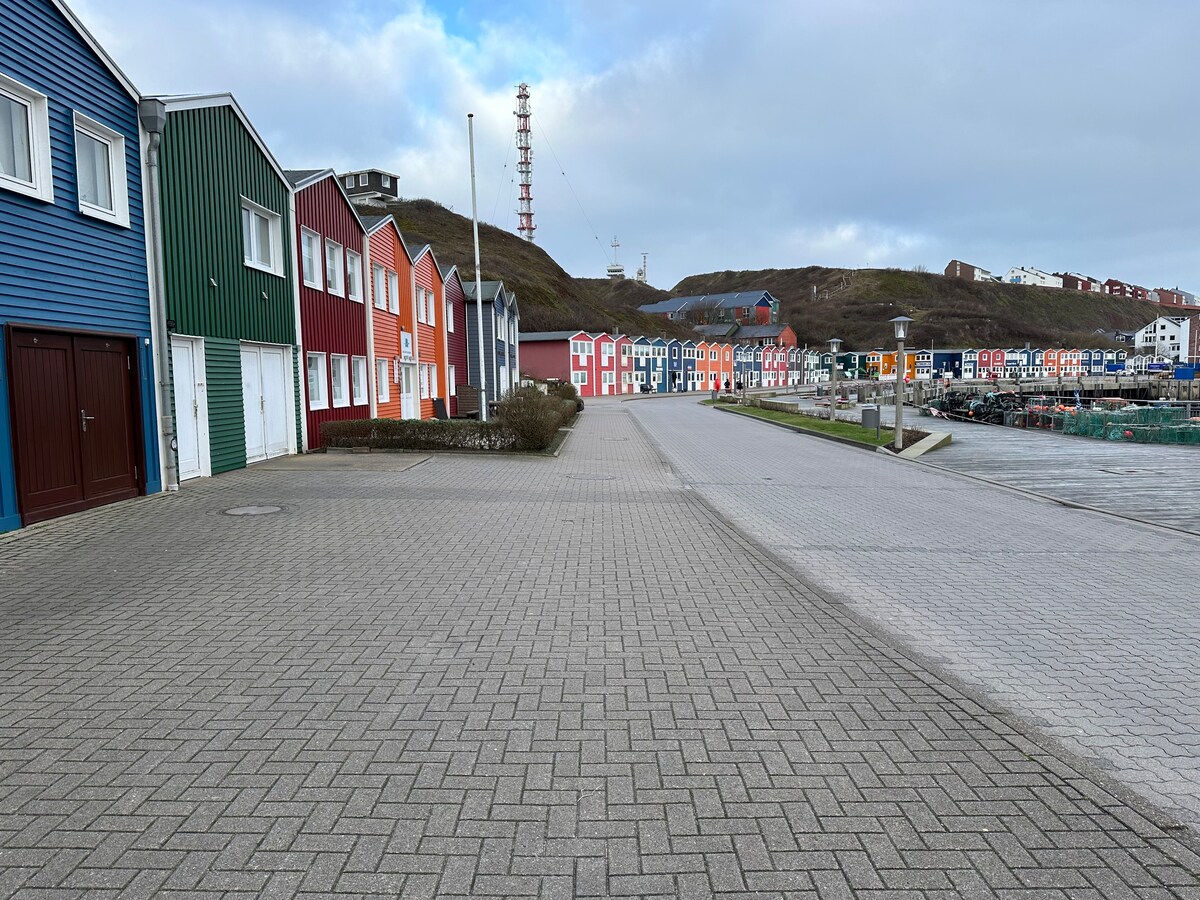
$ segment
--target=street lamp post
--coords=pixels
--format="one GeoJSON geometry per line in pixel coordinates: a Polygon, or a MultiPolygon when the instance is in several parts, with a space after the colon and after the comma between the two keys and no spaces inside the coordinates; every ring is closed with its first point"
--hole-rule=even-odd
{"type": "Polygon", "coordinates": [[[838,352],[843,340],[836,338],[831,338],[828,342],[832,353],[830,381],[830,405],[829,418],[832,423],[835,419],[835,415],[837,399],[837,360],[838,352]]]}
{"type": "Polygon", "coordinates": [[[893,323],[897,345],[895,413],[894,451],[898,453],[903,449],[903,423],[904,379],[906,368],[904,354],[904,348],[909,326],[914,320],[905,316],[899,316],[889,320],[893,323]]]}

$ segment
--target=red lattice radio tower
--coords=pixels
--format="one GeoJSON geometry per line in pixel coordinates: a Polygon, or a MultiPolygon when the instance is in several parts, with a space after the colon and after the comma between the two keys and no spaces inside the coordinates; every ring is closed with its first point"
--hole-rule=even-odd
{"type": "Polygon", "coordinates": [[[533,242],[536,227],[533,220],[531,184],[532,186],[532,160],[529,97],[528,84],[522,83],[518,86],[517,97],[517,107],[515,114],[517,118],[516,143],[519,153],[517,168],[519,175],[519,189],[518,232],[528,241],[533,242]]]}

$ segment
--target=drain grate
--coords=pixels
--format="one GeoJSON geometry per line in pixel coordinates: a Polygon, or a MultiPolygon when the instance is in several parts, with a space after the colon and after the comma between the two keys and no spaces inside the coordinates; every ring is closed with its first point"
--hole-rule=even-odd
{"type": "Polygon", "coordinates": [[[256,516],[267,515],[282,512],[283,508],[278,506],[264,505],[259,506],[250,506],[236,507],[224,510],[224,514],[234,516],[256,516]]]}

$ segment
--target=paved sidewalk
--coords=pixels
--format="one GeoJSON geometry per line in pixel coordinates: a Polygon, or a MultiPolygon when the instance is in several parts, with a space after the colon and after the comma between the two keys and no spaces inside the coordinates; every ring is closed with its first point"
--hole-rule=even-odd
{"type": "MultiPolygon", "coordinates": [[[[1056,752],[1049,752],[859,625],[842,608],[807,589],[717,518],[662,463],[623,405],[592,404],[560,459],[450,456],[325,468],[282,462],[189,485],[182,493],[90,511],[0,541],[0,897],[523,897],[1200,898],[1200,860],[1190,831],[1164,829],[1056,752]],[[230,517],[225,508],[278,504],[277,515],[230,517]]],[[[676,404],[653,403],[645,415],[668,415],[676,404]]]]}
{"type": "Polygon", "coordinates": [[[658,406],[652,417],[627,404],[661,444],[685,480],[741,527],[778,553],[799,573],[1039,725],[1185,821],[1200,825],[1200,614],[1191,585],[1200,584],[1200,543],[1196,538],[1028,497],[950,474],[795,434],[683,402],[658,406]]]}

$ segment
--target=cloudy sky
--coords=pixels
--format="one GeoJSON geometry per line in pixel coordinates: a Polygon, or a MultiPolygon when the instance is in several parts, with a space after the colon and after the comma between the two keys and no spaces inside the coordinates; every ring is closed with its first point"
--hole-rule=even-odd
{"type": "Polygon", "coordinates": [[[143,92],[233,91],[285,167],[384,168],[397,173],[405,197],[430,197],[470,215],[466,112],[475,112],[480,218],[511,230],[516,226],[515,84],[529,82],[534,120],[534,207],[538,241],[573,275],[602,276],[614,234],[630,275],[648,251],[650,282],[665,289],[689,273],[808,265],[925,267],[939,272],[952,256],[1000,272],[1016,264],[1200,291],[1200,57],[1200,3],[1187,0],[387,0],[73,0],[74,8],[143,92]]]}

